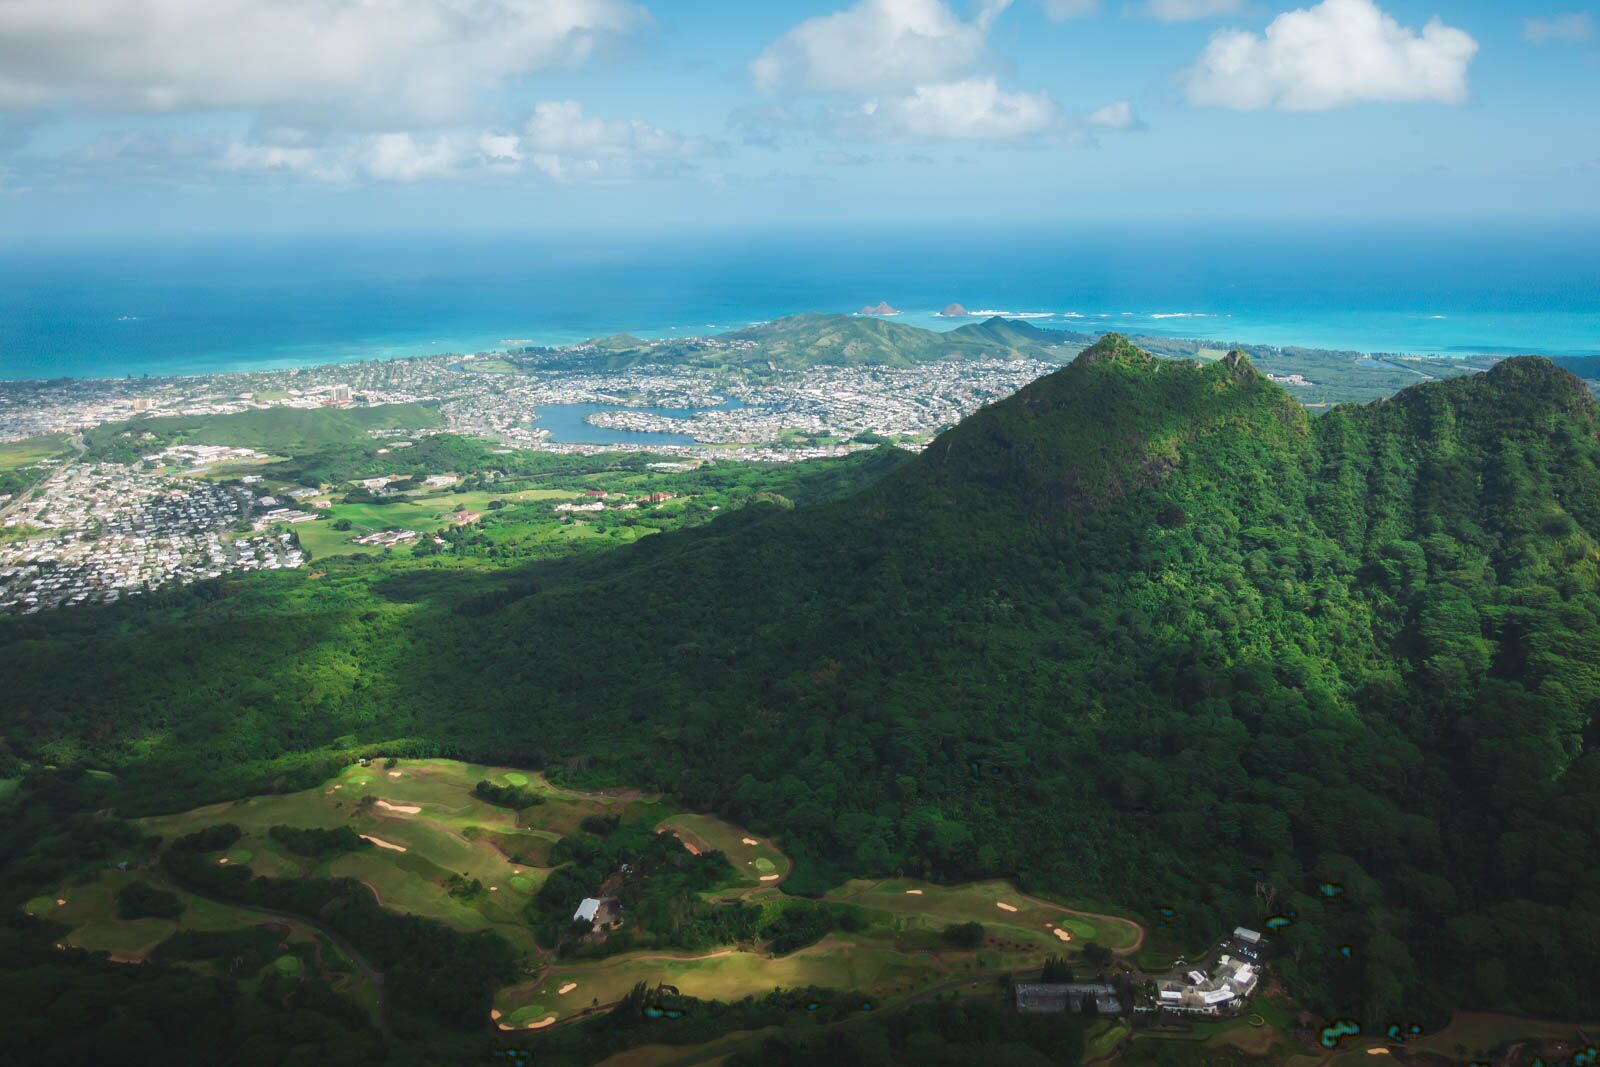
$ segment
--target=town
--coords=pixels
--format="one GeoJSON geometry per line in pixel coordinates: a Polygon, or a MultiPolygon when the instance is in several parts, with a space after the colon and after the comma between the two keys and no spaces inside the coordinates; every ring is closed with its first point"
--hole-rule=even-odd
{"type": "MultiPolygon", "coordinates": [[[[412,447],[430,435],[453,434],[486,441],[497,455],[525,451],[581,456],[643,452],[661,457],[654,469],[681,469],[716,460],[777,463],[836,456],[889,444],[915,452],[961,418],[1067,363],[1083,348],[1080,335],[1065,334],[1010,350],[984,348],[920,362],[793,357],[795,346],[824,345],[839,323],[825,318],[799,340],[757,340],[764,333],[648,341],[624,336],[557,348],[514,347],[499,351],[184,377],[0,382],[0,451],[11,442],[24,458],[0,469],[0,611],[29,612],[67,605],[114,601],[168,584],[192,582],[231,572],[298,567],[310,558],[293,531],[326,515],[333,485],[279,486],[282,500],[260,491],[245,467],[287,457],[237,445],[188,443],[184,429],[212,418],[273,413],[412,411],[426,416],[403,429],[362,423],[361,445],[374,460],[412,447]],[[162,440],[142,428],[146,422],[172,428],[162,440]],[[90,440],[107,436],[116,448],[91,447],[90,440]],[[213,476],[221,467],[236,468],[232,480],[213,476]]],[[[1349,376],[1353,354],[1252,349],[1252,357],[1283,367],[1273,380],[1314,397],[1322,387],[1295,368],[1323,367],[1349,376]]],[[[416,529],[370,529],[348,541],[377,550],[427,543],[416,529]]],[[[1432,363],[1367,362],[1402,377],[1445,372],[1432,363]]],[[[1193,342],[1170,342],[1164,354],[1205,359],[1221,354],[1193,342]]],[[[375,500],[394,496],[389,478],[366,478],[356,486],[375,500]]],[[[633,505],[592,501],[560,507],[566,513],[632,509],[633,505]]],[[[447,487],[459,474],[437,473],[424,480],[423,488],[447,487]]]]}
{"type": "MultiPolygon", "coordinates": [[[[167,585],[218,577],[226,572],[299,567],[306,558],[288,535],[236,536],[242,522],[246,527],[256,501],[249,489],[176,478],[138,465],[67,462],[45,477],[29,494],[0,511],[0,610],[31,614],[44,609],[94,602],[110,603],[167,585]]],[[[200,458],[191,453],[166,457],[187,462],[200,458]]]]}

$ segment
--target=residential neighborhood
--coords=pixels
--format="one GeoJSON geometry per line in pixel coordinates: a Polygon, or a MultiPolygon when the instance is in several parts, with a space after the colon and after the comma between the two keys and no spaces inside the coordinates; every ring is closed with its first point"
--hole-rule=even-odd
{"type": "MultiPolygon", "coordinates": [[[[235,536],[235,527],[250,517],[256,504],[249,488],[165,476],[134,465],[74,463],[58,468],[6,513],[0,528],[12,536],[0,542],[0,611],[27,614],[50,608],[94,602],[109,603],[167,585],[218,577],[227,572],[294,568],[305,563],[305,555],[287,535],[235,536]]],[[[258,531],[271,524],[257,522],[258,531]]],[[[285,516],[301,514],[282,509],[285,516]]]]}

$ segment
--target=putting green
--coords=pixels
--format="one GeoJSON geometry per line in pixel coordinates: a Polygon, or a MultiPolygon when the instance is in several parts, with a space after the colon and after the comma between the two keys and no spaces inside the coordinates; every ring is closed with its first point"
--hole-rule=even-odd
{"type": "Polygon", "coordinates": [[[233,864],[249,864],[254,858],[254,852],[248,849],[236,847],[228,850],[225,855],[229,862],[233,864]]]}
{"type": "Polygon", "coordinates": [[[277,958],[272,965],[274,970],[285,975],[296,976],[300,975],[304,969],[303,961],[298,956],[292,955],[284,955],[277,958]]]}
{"type": "Polygon", "coordinates": [[[529,780],[527,776],[517,772],[507,772],[502,776],[509,784],[520,787],[529,785],[529,780]]]}
{"type": "Polygon", "coordinates": [[[518,1025],[541,1020],[548,1014],[544,1005],[535,1003],[522,1006],[501,1021],[514,1025],[518,1025]]]}
{"type": "Polygon", "coordinates": [[[753,862],[754,867],[763,874],[768,874],[776,871],[776,866],[773,861],[764,856],[756,858],[753,862]]]}
{"type": "Polygon", "coordinates": [[[513,888],[523,892],[532,892],[534,887],[532,880],[523,875],[512,876],[510,884],[513,888]]]}

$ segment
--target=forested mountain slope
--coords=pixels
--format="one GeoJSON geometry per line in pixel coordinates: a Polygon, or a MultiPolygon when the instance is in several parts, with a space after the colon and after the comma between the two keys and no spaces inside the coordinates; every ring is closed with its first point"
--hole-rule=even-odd
{"type": "Polygon", "coordinates": [[[811,875],[1019,876],[1029,886],[1171,916],[1195,946],[1237,923],[1282,919],[1280,973],[1310,1005],[1383,1023],[1435,1017],[1458,1006],[1592,1017],[1600,1008],[1600,892],[1586,870],[1600,840],[1600,552],[1600,417],[1582,384],[1544,359],[1509,359],[1485,374],[1415,387],[1384,403],[1339,409],[1315,421],[1241,356],[1206,365],[1157,360],[1111,335],[1066,367],[954,427],[914,461],[846,500],[790,511],[760,506],[603,556],[542,566],[489,590],[449,589],[396,574],[379,609],[341,608],[332,591],[316,616],[247,615],[225,601],[88,644],[65,627],[17,632],[0,650],[0,721],[29,756],[52,730],[159,796],[191,798],[217,782],[182,766],[197,748],[240,767],[239,783],[296,766],[292,752],[401,737],[454,752],[559,764],[567,775],[662,786],[783,840],[811,875]]]}

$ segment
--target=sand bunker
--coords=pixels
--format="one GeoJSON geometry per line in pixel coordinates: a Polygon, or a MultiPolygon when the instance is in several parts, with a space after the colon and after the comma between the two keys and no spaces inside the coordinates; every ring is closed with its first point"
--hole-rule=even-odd
{"type": "Polygon", "coordinates": [[[1057,928],[1052,931],[1057,938],[1064,942],[1070,942],[1072,939],[1071,933],[1064,929],[1057,928]]]}
{"type": "Polygon", "coordinates": [[[1381,1047],[1377,1047],[1366,1050],[1368,1055],[1391,1055],[1390,1050],[1387,1048],[1381,1047]]]}
{"type": "Polygon", "coordinates": [[[679,837],[675,834],[683,845],[684,848],[692,855],[697,857],[701,855],[701,850],[695,845],[679,837]]]}
{"type": "Polygon", "coordinates": [[[57,907],[63,906],[68,902],[63,898],[57,898],[55,902],[57,907]]]}
{"type": "Polygon", "coordinates": [[[368,841],[381,848],[403,853],[409,851],[406,847],[392,843],[370,835],[360,835],[362,839],[368,841]]]}
{"type": "Polygon", "coordinates": [[[540,1029],[553,1025],[556,1021],[556,1017],[552,1015],[542,1020],[526,1024],[525,1029],[533,1030],[540,1029]]]}
{"type": "Polygon", "coordinates": [[[225,856],[218,860],[219,865],[225,865],[229,863],[229,858],[225,856]]]}
{"type": "Polygon", "coordinates": [[[577,988],[577,983],[573,982],[568,982],[561,987],[558,991],[558,995],[564,995],[572,991],[577,988]]]}
{"type": "Polygon", "coordinates": [[[1013,913],[1018,911],[1017,907],[1005,902],[997,902],[996,905],[1001,910],[1013,913]]]}
{"type": "Polygon", "coordinates": [[[378,800],[375,805],[389,811],[404,814],[419,814],[422,810],[420,806],[408,805],[399,805],[391,804],[383,800],[378,800]]]}
{"type": "Polygon", "coordinates": [[[923,895],[924,891],[920,889],[909,889],[905,891],[907,895],[923,895]]]}
{"type": "Polygon", "coordinates": [[[759,845],[759,841],[749,837],[742,838],[742,843],[746,845],[753,846],[759,845]]]}
{"type": "Polygon", "coordinates": [[[497,1009],[492,1009],[490,1015],[492,1020],[498,1020],[502,1017],[502,1013],[497,1009]]]}
{"type": "Polygon", "coordinates": [[[778,874],[771,874],[767,875],[760,876],[761,881],[765,882],[778,880],[781,876],[778,874]]]}
{"type": "Polygon", "coordinates": [[[513,1031],[515,1028],[504,1023],[498,1023],[498,1029],[502,1031],[513,1031]]]}
{"type": "Polygon", "coordinates": [[[499,887],[495,886],[490,886],[488,888],[490,892],[497,892],[499,887]]]}
{"type": "Polygon", "coordinates": [[[402,776],[402,772],[398,771],[389,771],[388,776],[392,778],[398,778],[402,776]]]}

